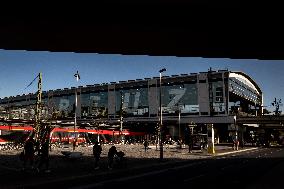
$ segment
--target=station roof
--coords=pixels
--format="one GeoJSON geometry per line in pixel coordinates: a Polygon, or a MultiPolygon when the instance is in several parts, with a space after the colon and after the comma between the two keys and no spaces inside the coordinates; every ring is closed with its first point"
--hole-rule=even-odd
{"type": "MultiPolygon", "coordinates": [[[[148,86],[148,81],[152,80],[153,79],[159,79],[159,77],[155,77],[151,78],[148,78],[132,80],[115,82],[105,83],[94,85],[79,86],[78,89],[80,89],[82,93],[88,92],[91,91],[107,91],[110,86],[114,87],[119,90],[119,89],[124,88],[130,88],[136,89],[136,87],[147,86],[148,86]]],[[[197,75],[200,73],[191,73],[189,74],[184,74],[168,76],[163,78],[163,83],[173,85],[178,84],[182,84],[185,82],[196,82],[197,80],[197,75]]],[[[218,71],[212,71],[211,73],[215,74],[219,74],[223,72],[227,72],[230,73],[229,77],[233,74],[239,75],[240,76],[247,80],[252,88],[256,90],[261,94],[262,94],[262,92],[260,88],[256,82],[248,75],[240,71],[216,70],[218,71]]],[[[35,99],[35,94],[29,93],[31,94],[26,94],[14,96],[6,97],[2,99],[0,97],[0,102],[3,103],[8,103],[11,99],[17,101],[22,100],[26,100],[26,97],[33,98],[35,99]]],[[[71,87],[70,89],[68,88],[52,90],[49,90],[47,94],[47,92],[43,93],[43,97],[48,97],[48,93],[51,92],[55,96],[60,95],[74,93],[75,87],[71,87]]],[[[202,73],[210,73],[208,72],[199,72],[202,73]]]]}
{"type": "Polygon", "coordinates": [[[255,90],[260,94],[262,94],[262,91],[256,82],[248,75],[243,72],[239,71],[233,71],[235,72],[231,72],[230,75],[231,76],[236,76],[232,74],[234,74],[242,76],[249,82],[249,86],[253,88],[255,90]]]}

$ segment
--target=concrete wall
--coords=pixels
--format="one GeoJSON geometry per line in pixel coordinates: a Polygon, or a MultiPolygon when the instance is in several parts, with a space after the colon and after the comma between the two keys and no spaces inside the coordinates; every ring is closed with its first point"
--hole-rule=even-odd
{"type": "Polygon", "coordinates": [[[208,81],[207,74],[205,73],[200,73],[198,76],[197,86],[198,90],[198,97],[199,111],[199,115],[202,115],[202,112],[207,112],[207,115],[204,116],[206,116],[210,115],[209,100],[209,96],[208,81]],[[206,83],[200,83],[200,79],[201,81],[206,80],[206,83]]]}
{"type": "Polygon", "coordinates": [[[154,80],[149,80],[148,84],[149,88],[148,94],[149,106],[149,115],[158,115],[159,108],[158,95],[159,94],[158,91],[159,88],[157,88],[157,83],[158,83],[156,79],[152,79],[154,80]]]}
{"type": "Polygon", "coordinates": [[[108,85],[108,114],[109,116],[113,116],[115,117],[116,100],[115,93],[115,85],[108,85]]]}

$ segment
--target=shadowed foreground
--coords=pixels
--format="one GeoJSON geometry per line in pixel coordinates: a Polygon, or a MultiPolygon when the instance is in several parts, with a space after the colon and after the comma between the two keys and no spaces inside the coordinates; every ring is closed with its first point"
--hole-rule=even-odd
{"type": "Polygon", "coordinates": [[[232,188],[260,188],[266,186],[260,182],[269,183],[269,187],[279,184],[278,178],[282,175],[281,171],[284,170],[283,148],[271,148],[267,149],[263,148],[246,152],[221,156],[209,156],[204,153],[195,153],[191,154],[187,153],[187,149],[165,149],[165,158],[163,162],[159,162],[158,156],[159,152],[154,149],[150,149],[145,153],[143,146],[128,146],[126,150],[124,146],[117,146],[118,150],[126,151],[127,158],[127,162],[124,166],[115,165],[114,170],[108,170],[106,154],[109,146],[103,146],[103,152],[99,170],[94,170],[93,163],[93,158],[91,154],[91,148],[86,148],[82,158],[78,159],[66,159],[60,152],[60,148],[51,152],[50,168],[52,173],[37,173],[33,170],[29,169],[24,172],[21,171],[21,161],[18,159],[17,152],[10,152],[0,156],[1,160],[0,171],[1,181],[0,188],[45,188],[49,187],[58,188],[62,187],[67,188],[76,187],[80,188],[84,186],[87,188],[113,188],[114,186],[123,187],[129,187],[133,186],[146,187],[150,184],[150,188],[158,186],[165,188],[170,188],[178,186],[191,186],[192,188],[207,187],[227,188],[229,186],[232,188]]]}

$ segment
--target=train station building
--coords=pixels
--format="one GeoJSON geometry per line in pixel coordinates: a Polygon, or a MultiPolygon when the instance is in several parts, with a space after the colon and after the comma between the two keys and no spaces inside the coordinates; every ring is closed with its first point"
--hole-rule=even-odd
{"type": "MultiPolygon", "coordinates": [[[[150,135],[155,134],[160,118],[160,95],[161,101],[163,124],[166,135],[174,139],[184,137],[188,131],[196,133],[207,133],[207,128],[208,124],[213,124],[216,142],[224,142],[228,141],[233,132],[249,133],[250,126],[236,125],[236,116],[240,115],[245,116],[254,116],[262,114],[263,100],[263,95],[261,90],[255,81],[249,76],[242,72],[223,70],[214,71],[210,70],[205,72],[166,76],[162,76],[161,83],[161,91],[159,77],[139,79],[74,87],[47,91],[43,91],[42,96],[43,103],[42,106],[41,117],[46,120],[53,119],[61,120],[61,126],[73,120],[76,112],[78,123],[78,127],[95,127],[100,126],[114,130],[119,129],[123,124],[123,129],[127,129],[133,131],[142,131],[150,135]],[[77,94],[77,107],[75,107],[75,94],[77,94]]],[[[24,94],[0,99],[0,118],[7,120],[28,120],[33,119],[35,112],[36,94],[24,94]]]]}

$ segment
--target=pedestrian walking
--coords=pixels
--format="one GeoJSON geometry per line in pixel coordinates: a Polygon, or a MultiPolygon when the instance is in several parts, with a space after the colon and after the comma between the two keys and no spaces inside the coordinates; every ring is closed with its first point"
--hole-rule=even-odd
{"type": "Polygon", "coordinates": [[[188,149],[189,151],[187,152],[192,153],[193,145],[193,140],[192,136],[190,136],[188,145],[188,149]]]}
{"type": "Polygon", "coordinates": [[[236,140],[236,150],[240,149],[239,148],[239,140],[236,140]]]}
{"type": "Polygon", "coordinates": [[[113,167],[114,156],[117,154],[117,150],[115,146],[113,146],[109,149],[108,156],[108,168],[110,171],[113,167]]]}
{"type": "Polygon", "coordinates": [[[119,168],[127,167],[126,166],[126,160],[124,156],[125,156],[125,153],[121,151],[120,151],[118,152],[117,152],[114,158],[116,163],[117,163],[119,168]]]}
{"type": "Polygon", "coordinates": [[[39,154],[40,158],[38,167],[37,168],[37,172],[40,172],[41,167],[45,164],[45,169],[46,167],[45,171],[46,173],[50,172],[49,167],[49,142],[47,141],[45,141],[41,147],[40,151],[39,149],[39,154]]]}
{"type": "Polygon", "coordinates": [[[145,149],[145,153],[147,151],[149,144],[147,140],[145,140],[143,144],[145,149]]]}
{"type": "Polygon", "coordinates": [[[30,138],[25,142],[24,147],[24,157],[23,170],[27,169],[26,168],[26,164],[29,162],[32,169],[34,168],[34,155],[35,151],[34,147],[35,143],[33,139],[34,138],[30,138]]]}
{"type": "Polygon", "coordinates": [[[179,140],[178,138],[177,145],[179,145],[179,148],[182,149],[182,139],[180,138],[179,140]]]}
{"type": "Polygon", "coordinates": [[[96,170],[99,169],[99,164],[100,156],[102,151],[102,147],[98,144],[100,143],[96,141],[94,145],[93,146],[93,153],[95,161],[95,168],[96,170]]]}
{"type": "Polygon", "coordinates": [[[75,137],[72,143],[73,147],[73,151],[75,151],[76,145],[76,140],[75,137]]]}
{"type": "Polygon", "coordinates": [[[236,139],[234,139],[233,142],[233,148],[234,150],[238,150],[239,145],[239,141],[236,139]]]}
{"type": "Polygon", "coordinates": [[[241,139],[240,142],[240,146],[243,150],[245,144],[244,139],[241,139]]]}

